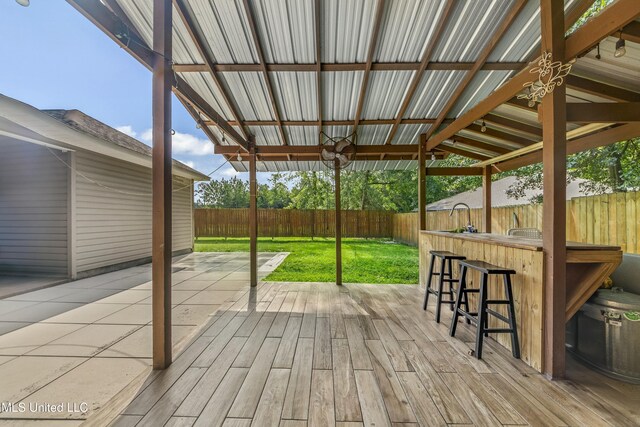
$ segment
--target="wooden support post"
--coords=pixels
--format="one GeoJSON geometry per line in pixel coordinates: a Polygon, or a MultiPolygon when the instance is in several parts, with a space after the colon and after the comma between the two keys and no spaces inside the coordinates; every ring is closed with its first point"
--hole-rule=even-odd
{"type": "Polygon", "coordinates": [[[171,93],[173,73],[172,68],[172,0],[153,0],[153,50],[158,53],[154,56],[152,90],[152,113],[153,117],[152,144],[152,305],[153,369],[165,369],[172,363],[171,304],[172,218],[172,161],[171,138],[171,93]]]}
{"type": "Polygon", "coordinates": [[[340,168],[339,160],[335,160],[335,230],[336,252],[336,284],[342,286],[342,265],[341,242],[342,229],[341,228],[341,213],[340,168]]]}
{"type": "Polygon", "coordinates": [[[251,287],[256,287],[258,282],[257,247],[257,194],[256,161],[255,137],[250,136],[249,143],[249,185],[250,199],[249,218],[250,240],[250,283],[251,287]]]}
{"type": "Polygon", "coordinates": [[[422,134],[419,139],[418,174],[418,208],[419,226],[419,230],[426,230],[426,138],[424,134],[422,134]]]}
{"type": "Polygon", "coordinates": [[[482,214],[482,228],[485,233],[492,233],[492,211],[491,202],[492,198],[491,189],[491,184],[492,166],[488,165],[483,168],[483,179],[482,183],[483,193],[482,201],[483,199],[482,214]]]}
{"type": "MultiPolygon", "coordinates": [[[[563,378],[565,371],[565,321],[566,299],[566,124],[566,86],[560,85],[542,99],[543,155],[543,242],[545,264],[544,319],[544,357],[543,370],[549,378],[563,378]]],[[[542,50],[552,52],[552,61],[564,61],[565,53],[564,22],[563,4],[554,0],[541,0],[542,50]]]]}

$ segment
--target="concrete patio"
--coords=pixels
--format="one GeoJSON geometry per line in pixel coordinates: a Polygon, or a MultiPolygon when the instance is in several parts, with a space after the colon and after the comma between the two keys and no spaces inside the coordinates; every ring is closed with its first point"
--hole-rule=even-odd
{"type": "MultiPolygon", "coordinates": [[[[25,403],[28,407],[23,413],[16,405],[12,411],[0,410],[0,425],[19,419],[19,424],[51,425],[54,420],[69,419],[64,425],[79,424],[128,386],[135,378],[151,371],[151,265],[143,265],[80,280],[0,300],[0,402],[25,403]],[[28,402],[86,404],[87,412],[31,413],[28,402]]],[[[176,354],[198,333],[222,304],[245,292],[249,286],[248,273],[249,253],[194,253],[186,256],[174,258],[172,281],[173,346],[176,354]]],[[[258,256],[260,278],[264,277],[285,258],[286,254],[263,253],[258,256]]]]}

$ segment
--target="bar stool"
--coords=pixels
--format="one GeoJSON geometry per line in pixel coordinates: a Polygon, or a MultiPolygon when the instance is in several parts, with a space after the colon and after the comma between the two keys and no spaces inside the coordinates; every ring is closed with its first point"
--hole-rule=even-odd
{"type": "Polygon", "coordinates": [[[450,329],[450,336],[455,336],[458,317],[462,316],[477,325],[475,357],[480,359],[482,355],[483,338],[490,333],[511,333],[513,358],[520,359],[520,351],[516,324],[514,304],[511,281],[511,275],[516,274],[515,270],[500,267],[481,261],[471,260],[460,261],[461,268],[460,277],[456,301],[450,329]],[[488,279],[489,275],[502,275],[507,299],[503,300],[488,299],[488,279]],[[467,289],[466,279],[467,269],[472,269],[480,272],[482,276],[479,289],[467,289]],[[479,293],[477,312],[469,312],[468,305],[468,293],[479,293]],[[488,328],[488,318],[489,314],[508,324],[509,328],[488,328]],[[489,308],[488,305],[507,305],[508,311],[508,317],[501,314],[489,308]],[[460,308],[462,304],[466,305],[465,309],[460,308]]]}
{"type": "Polygon", "coordinates": [[[453,270],[452,265],[452,260],[465,260],[466,257],[447,251],[434,251],[430,251],[431,257],[427,282],[423,306],[423,310],[426,310],[428,302],[429,294],[433,294],[437,297],[436,310],[436,322],[439,323],[440,319],[440,308],[442,303],[449,303],[451,310],[453,310],[454,298],[455,295],[453,287],[453,283],[458,283],[458,279],[454,279],[452,274],[453,270]],[[432,276],[439,276],[438,285],[437,289],[431,288],[432,276]],[[436,257],[440,259],[440,272],[434,272],[435,262],[436,257]],[[450,299],[446,300],[441,299],[443,294],[448,295],[450,299]],[[443,290],[445,282],[448,286],[448,290],[443,290]]]}

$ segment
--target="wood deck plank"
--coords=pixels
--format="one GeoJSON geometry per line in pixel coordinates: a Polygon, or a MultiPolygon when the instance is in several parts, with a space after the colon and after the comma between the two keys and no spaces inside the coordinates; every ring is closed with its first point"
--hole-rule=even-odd
{"type": "Polygon", "coordinates": [[[288,387],[286,393],[282,415],[282,419],[292,419],[305,420],[308,418],[309,404],[309,398],[311,391],[312,368],[314,348],[314,341],[310,338],[300,338],[298,341],[292,368],[288,387]]]}
{"type": "Polygon", "coordinates": [[[314,368],[312,376],[309,418],[308,423],[308,427],[335,426],[334,384],[332,371],[328,370],[315,370],[314,368]]]}
{"type": "Polygon", "coordinates": [[[267,380],[254,417],[251,425],[256,427],[267,426],[273,426],[278,425],[280,420],[288,382],[290,371],[289,369],[272,369],[267,380]]]}
{"type": "Polygon", "coordinates": [[[241,386],[245,379],[249,369],[245,368],[230,368],[227,374],[206,404],[194,426],[197,427],[219,427],[223,425],[227,414],[241,386]]]}
{"type": "Polygon", "coordinates": [[[333,339],[332,343],[333,367],[333,374],[335,389],[335,399],[336,421],[362,421],[362,416],[359,403],[355,378],[350,353],[348,340],[344,339],[333,339]]]}

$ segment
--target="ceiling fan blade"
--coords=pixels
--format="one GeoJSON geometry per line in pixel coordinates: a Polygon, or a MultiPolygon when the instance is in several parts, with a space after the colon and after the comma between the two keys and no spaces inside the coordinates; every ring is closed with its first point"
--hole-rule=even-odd
{"type": "Polygon", "coordinates": [[[351,141],[347,139],[343,139],[336,144],[335,149],[336,152],[342,152],[347,146],[351,145],[351,141]]]}
{"type": "Polygon", "coordinates": [[[321,153],[322,158],[325,160],[333,160],[336,158],[336,154],[335,152],[329,151],[325,148],[324,148],[321,153]]]}
{"type": "Polygon", "coordinates": [[[338,155],[337,158],[339,159],[340,167],[343,167],[349,164],[350,162],[349,158],[346,156],[342,155],[338,155]]]}

